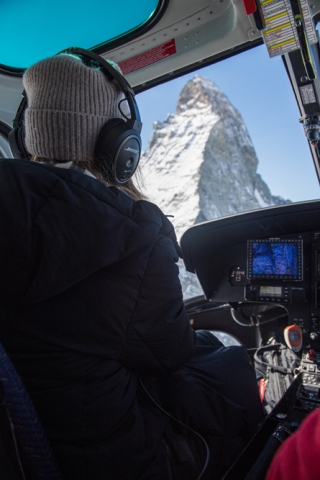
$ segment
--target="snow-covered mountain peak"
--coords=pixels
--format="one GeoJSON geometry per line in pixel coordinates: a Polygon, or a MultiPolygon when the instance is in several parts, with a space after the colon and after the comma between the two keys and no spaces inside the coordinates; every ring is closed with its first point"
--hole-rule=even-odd
{"type": "Polygon", "coordinates": [[[216,84],[210,80],[196,74],[184,87],[179,96],[175,114],[169,113],[164,122],[155,122],[148,149],[144,152],[141,162],[147,186],[147,195],[167,213],[175,215],[174,223],[179,237],[186,228],[198,222],[253,209],[284,203],[283,199],[273,196],[257,172],[258,160],[247,129],[240,114],[216,84]]]}
{"type": "Polygon", "coordinates": [[[236,109],[232,106],[227,98],[216,84],[210,80],[199,75],[195,75],[185,86],[179,95],[176,112],[178,114],[182,114],[186,111],[196,109],[200,111],[209,107],[212,112],[219,113],[225,116],[232,116],[239,115],[236,109]]]}

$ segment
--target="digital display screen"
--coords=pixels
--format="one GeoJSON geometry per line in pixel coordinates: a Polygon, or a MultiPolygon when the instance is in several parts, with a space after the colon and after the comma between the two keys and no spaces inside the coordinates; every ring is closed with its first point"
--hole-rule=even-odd
{"type": "Polygon", "coordinates": [[[299,333],[295,331],[291,331],[289,334],[289,337],[290,341],[294,342],[298,342],[300,341],[300,337],[299,333]]]}
{"type": "Polygon", "coordinates": [[[276,286],[260,286],[260,296],[263,297],[268,297],[266,296],[273,297],[282,297],[282,287],[276,286]]]}
{"type": "Polygon", "coordinates": [[[257,275],[261,274],[290,275],[297,275],[298,268],[297,257],[297,245],[291,245],[280,243],[254,243],[253,246],[252,273],[257,275]]]}
{"type": "Polygon", "coordinates": [[[273,239],[248,240],[248,272],[249,278],[260,278],[281,279],[302,280],[302,240],[298,239],[287,239],[283,240],[273,239]]]}

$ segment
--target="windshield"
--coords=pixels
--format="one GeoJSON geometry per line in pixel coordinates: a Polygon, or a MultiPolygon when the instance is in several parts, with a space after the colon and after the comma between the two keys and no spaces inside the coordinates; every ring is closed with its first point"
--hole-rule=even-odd
{"type": "MultiPolygon", "coordinates": [[[[300,114],[280,56],[270,60],[264,45],[152,89],[137,96],[143,122],[143,139],[144,153],[141,163],[147,196],[162,208],[165,214],[172,215],[179,240],[187,228],[196,223],[255,209],[319,198],[319,185],[309,147],[299,120],[300,114]]],[[[201,293],[201,289],[191,288],[187,280],[184,288],[185,298],[201,293]]]]}
{"type": "Polygon", "coordinates": [[[101,0],[94,0],[89,3],[83,0],[73,1],[56,0],[52,2],[47,0],[29,2],[24,0],[1,2],[1,19],[0,42],[1,46],[0,59],[0,64],[18,68],[25,68],[41,59],[55,54],[71,46],[80,46],[85,49],[105,43],[120,36],[126,35],[146,24],[153,16],[158,6],[160,0],[142,0],[135,2],[124,0],[113,2],[108,2],[101,0]]]}

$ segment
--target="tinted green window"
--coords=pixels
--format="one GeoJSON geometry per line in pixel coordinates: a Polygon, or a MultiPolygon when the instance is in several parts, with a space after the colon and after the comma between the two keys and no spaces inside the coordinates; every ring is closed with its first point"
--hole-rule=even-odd
{"type": "Polygon", "coordinates": [[[54,54],[70,46],[76,46],[84,48],[93,47],[129,33],[144,25],[153,15],[160,0],[140,0],[136,2],[129,0],[75,0],[56,0],[52,1],[44,0],[1,0],[0,7],[1,28],[0,33],[0,64],[20,68],[25,68],[39,60],[54,54]]]}

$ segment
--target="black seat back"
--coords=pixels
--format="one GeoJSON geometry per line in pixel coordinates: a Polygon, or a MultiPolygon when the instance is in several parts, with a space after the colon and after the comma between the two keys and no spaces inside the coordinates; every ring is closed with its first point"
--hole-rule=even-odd
{"type": "Polygon", "coordinates": [[[16,370],[1,343],[0,344],[0,476],[1,480],[63,480],[62,474],[57,464],[45,433],[31,400],[16,370]]]}

